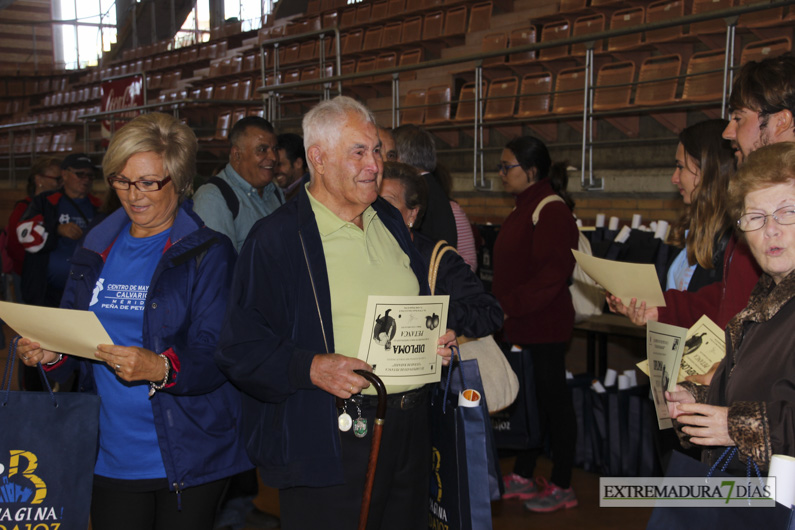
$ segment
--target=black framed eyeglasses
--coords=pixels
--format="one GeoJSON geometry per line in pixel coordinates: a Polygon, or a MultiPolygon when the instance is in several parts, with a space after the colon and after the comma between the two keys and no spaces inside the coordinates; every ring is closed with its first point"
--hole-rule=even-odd
{"type": "Polygon", "coordinates": [[[109,176],[107,180],[110,187],[117,190],[129,190],[131,185],[135,186],[140,192],[151,192],[158,191],[164,187],[167,183],[171,181],[171,177],[167,176],[160,180],[145,180],[131,181],[127,179],[114,176],[109,176]]]}
{"type": "Polygon", "coordinates": [[[521,165],[519,164],[508,165],[501,162],[497,164],[496,168],[499,174],[504,172],[506,173],[510,170],[521,165]]]}
{"type": "Polygon", "coordinates": [[[772,217],[779,225],[790,225],[795,224],[795,206],[789,205],[780,208],[769,214],[755,213],[747,213],[740,217],[737,221],[738,228],[744,232],[749,232],[758,230],[766,225],[768,217],[772,217]]]}

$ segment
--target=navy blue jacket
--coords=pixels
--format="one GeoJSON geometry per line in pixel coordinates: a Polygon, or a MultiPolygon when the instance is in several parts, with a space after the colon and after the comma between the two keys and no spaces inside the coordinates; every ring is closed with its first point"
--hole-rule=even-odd
{"type": "MultiPolygon", "coordinates": [[[[245,453],[240,432],[241,394],[230,384],[214,362],[213,356],[226,306],[236,252],[227,237],[208,228],[191,209],[192,201],[183,201],[169,235],[170,246],[162,255],[152,278],[145,302],[143,330],[143,347],[159,354],[164,353],[174,360],[172,383],[151,398],[156,430],[170,488],[177,491],[223,478],[253,467],[245,453]]],[[[87,234],[83,247],[75,253],[61,306],[65,308],[88,309],[96,282],[104,266],[106,252],[129,221],[125,211],[120,208],[87,234]]],[[[71,371],[79,362],[81,391],[96,392],[90,361],[66,357],[66,361],[57,366],[55,371],[62,372],[62,367],[71,371]]]]}
{"type": "MultiPolygon", "coordinates": [[[[306,190],[301,186],[298,196],[254,225],[240,252],[232,284],[232,290],[216,359],[231,381],[244,392],[244,432],[249,456],[260,469],[264,484],[278,488],[301,486],[323,487],[344,483],[335,397],[314,385],[310,378],[310,367],[315,354],[335,353],[328,277],[322,242],[306,190]]],[[[421,294],[429,294],[425,265],[411,242],[410,236],[398,211],[379,197],[373,206],[381,220],[410,258],[412,267],[421,287],[421,294]]]]}

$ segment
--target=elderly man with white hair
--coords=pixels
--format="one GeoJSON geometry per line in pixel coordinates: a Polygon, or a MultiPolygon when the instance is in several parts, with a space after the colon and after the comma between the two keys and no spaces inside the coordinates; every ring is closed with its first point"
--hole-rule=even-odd
{"type": "MultiPolygon", "coordinates": [[[[288,205],[255,224],[241,250],[216,361],[245,395],[244,429],[249,455],[258,466],[264,483],[280,489],[282,529],[328,528],[346,530],[357,526],[371,439],[339,430],[337,399],[345,401],[348,413],[360,415],[373,425],[376,398],[366,379],[353,371],[372,367],[356,358],[368,295],[427,295],[426,267],[414,247],[399,212],[378,196],[382,168],[381,143],[372,113],[355,100],[341,96],[319,104],[303,118],[303,131],[311,180],[288,205]]],[[[388,409],[370,509],[369,528],[420,528],[427,524],[428,475],[430,467],[430,441],[426,386],[389,387],[388,409]]],[[[448,362],[455,335],[450,330],[440,340],[438,353],[448,362]]]]}

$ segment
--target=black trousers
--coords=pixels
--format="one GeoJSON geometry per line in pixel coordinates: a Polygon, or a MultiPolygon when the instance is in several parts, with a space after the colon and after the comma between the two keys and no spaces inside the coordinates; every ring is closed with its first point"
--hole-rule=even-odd
{"type": "MultiPolygon", "coordinates": [[[[429,402],[427,396],[410,410],[389,407],[386,413],[367,526],[371,530],[402,530],[424,528],[428,525],[428,492],[430,460],[429,402]]],[[[372,432],[375,408],[364,406],[361,415],[368,420],[368,435],[363,439],[356,438],[352,430],[340,433],[342,442],[342,454],[345,484],[320,488],[297,487],[280,490],[280,509],[282,530],[302,530],[320,528],[327,530],[348,530],[357,529],[372,438],[372,432]]],[[[348,404],[347,411],[353,419],[357,418],[356,407],[348,404]]]]}
{"type": "Polygon", "coordinates": [[[92,491],[91,520],[93,530],[212,530],[216,508],[229,479],[220,480],[182,490],[179,495],[165,487],[154,491],[124,491],[114,487],[95,483],[92,491]]]}
{"type": "MultiPolygon", "coordinates": [[[[521,355],[531,356],[533,365],[533,377],[519,382],[527,388],[535,388],[542,431],[548,434],[553,465],[550,481],[563,489],[570,487],[576,441],[576,419],[571,396],[565,377],[565,363],[566,343],[547,343],[523,346],[521,355]]],[[[542,447],[518,452],[513,472],[525,478],[533,477],[537,459],[542,453],[542,447]]]]}

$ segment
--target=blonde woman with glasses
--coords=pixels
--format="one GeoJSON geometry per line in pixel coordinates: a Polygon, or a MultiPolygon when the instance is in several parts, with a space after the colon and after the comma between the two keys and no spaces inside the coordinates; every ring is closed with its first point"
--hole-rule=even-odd
{"type": "Polygon", "coordinates": [[[156,113],[138,116],[113,136],[103,162],[103,174],[123,205],[89,232],[73,259],[61,307],[95,312],[114,344],[98,344],[94,360],[85,360],[41,349],[39,343],[20,339],[18,355],[28,367],[40,362],[56,377],[79,367],[81,390],[100,394],[99,449],[95,466],[91,513],[93,530],[139,530],[160,528],[212,530],[215,508],[230,476],[252,467],[239,440],[240,396],[212,360],[227,301],[235,255],[230,239],[206,227],[186,199],[195,173],[197,142],[194,132],[170,115],[156,113]]]}

